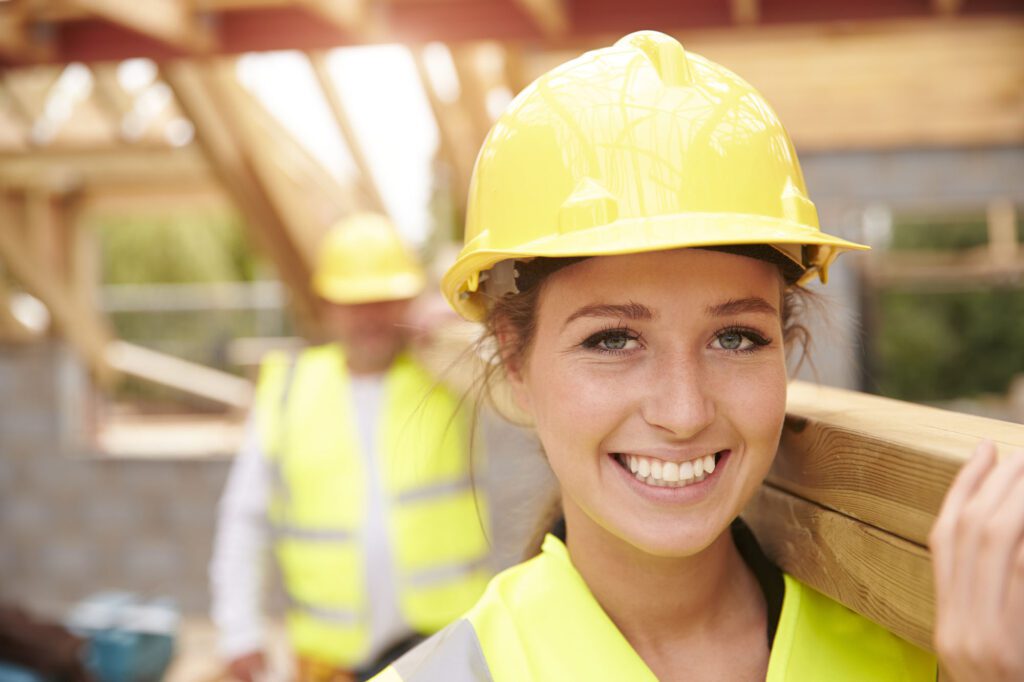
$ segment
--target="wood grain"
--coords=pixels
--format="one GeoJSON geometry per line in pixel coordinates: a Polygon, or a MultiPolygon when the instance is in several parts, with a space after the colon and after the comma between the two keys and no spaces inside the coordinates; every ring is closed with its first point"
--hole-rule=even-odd
{"type": "Polygon", "coordinates": [[[917,646],[932,651],[931,630],[934,616],[933,591],[929,553],[925,548],[765,484],[742,516],[754,531],[768,556],[785,571],[798,579],[917,646]]]}
{"type": "Polygon", "coordinates": [[[927,544],[927,535],[951,481],[981,439],[992,438],[1003,453],[1024,448],[1024,426],[843,390],[794,381],[790,386],[787,419],[778,456],[768,479],[770,484],[922,546],[927,544]]]}

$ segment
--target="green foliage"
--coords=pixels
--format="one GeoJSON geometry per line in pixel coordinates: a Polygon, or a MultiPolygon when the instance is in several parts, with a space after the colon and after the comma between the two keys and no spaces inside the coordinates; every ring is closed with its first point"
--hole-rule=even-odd
{"type": "MultiPolygon", "coordinates": [[[[1013,376],[1024,371],[1024,289],[998,289],[935,293],[909,292],[893,288],[879,293],[878,307],[879,317],[873,345],[873,367],[880,392],[885,395],[913,401],[935,401],[1005,392],[1013,376]]],[[[973,215],[903,217],[895,223],[890,248],[894,251],[960,251],[985,245],[988,241],[985,215],[978,213],[973,215]]],[[[1018,221],[1018,237],[1024,242],[1024,221],[1018,221]]]]}
{"type": "Polygon", "coordinates": [[[107,284],[180,283],[191,282],[252,281],[262,266],[245,239],[241,217],[236,212],[216,211],[182,211],[167,213],[159,217],[123,215],[102,216],[96,219],[94,225],[100,237],[102,256],[102,282],[107,284]]]}
{"type": "Polygon", "coordinates": [[[891,291],[881,293],[879,331],[876,341],[877,373],[881,392],[885,395],[915,401],[933,401],[990,393],[1004,393],[1012,376],[1024,371],[1024,290],[996,290],[937,294],[891,291]]]}

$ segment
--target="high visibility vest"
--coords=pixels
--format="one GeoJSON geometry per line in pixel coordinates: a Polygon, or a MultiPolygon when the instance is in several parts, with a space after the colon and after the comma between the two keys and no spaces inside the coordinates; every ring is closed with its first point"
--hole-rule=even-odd
{"type": "MultiPolygon", "coordinates": [[[[620,682],[656,682],[655,676],[602,609],[571,562],[565,544],[549,534],[539,556],[497,575],[473,610],[412,650],[375,678],[372,682],[558,682],[572,680],[620,682]]],[[[935,658],[785,574],[785,596],[768,667],[766,682],[933,682],[937,678],[935,658]]]]}
{"type": "MultiPolygon", "coordinates": [[[[369,483],[352,405],[347,366],[341,349],[334,345],[307,349],[294,362],[283,354],[271,354],[262,365],[256,400],[262,443],[272,474],[269,514],[275,552],[290,602],[286,620],[289,637],[298,655],[347,668],[364,661],[369,641],[368,610],[363,533],[369,483]]],[[[453,397],[407,356],[398,358],[385,376],[383,405],[377,428],[378,469],[386,500],[387,525],[400,611],[412,631],[433,633],[464,613],[480,597],[491,575],[485,528],[486,502],[473,493],[471,473],[468,420],[453,397]]]]}

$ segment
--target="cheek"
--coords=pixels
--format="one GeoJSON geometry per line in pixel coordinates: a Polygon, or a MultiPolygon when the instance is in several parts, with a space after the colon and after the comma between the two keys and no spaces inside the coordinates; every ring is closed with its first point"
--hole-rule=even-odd
{"type": "Polygon", "coordinates": [[[774,456],[785,417],[787,382],[784,360],[777,363],[767,364],[758,371],[736,377],[725,404],[730,420],[743,435],[746,442],[770,460],[774,456]]]}
{"type": "Polygon", "coordinates": [[[557,357],[541,358],[535,357],[531,363],[524,386],[537,433],[553,465],[560,459],[586,456],[579,453],[594,452],[596,447],[617,422],[617,415],[623,411],[622,398],[606,378],[557,357]]]}

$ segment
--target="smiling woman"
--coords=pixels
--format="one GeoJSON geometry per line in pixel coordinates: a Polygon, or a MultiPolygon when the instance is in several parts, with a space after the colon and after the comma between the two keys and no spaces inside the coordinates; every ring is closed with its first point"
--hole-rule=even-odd
{"type": "MultiPolygon", "coordinates": [[[[542,77],[516,98],[488,136],[474,170],[464,250],[441,284],[451,303],[466,318],[483,321],[515,401],[530,418],[561,489],[560,514],[538,555],[496,577],[472,611],[383,672],[383,682],[583,680],[935,681],[937,659],[773,567],[738,516],[763,482],[779,444],[786,406],[786,352],[800,331],[794,313],[804,282],[817,275],[825,282],[829,266],[840,252],[864,247],[821,233],[789,138],[762,96],[735,75],[656,32],[640,32],[564,65],[542,77]]],[[[955,488],[937,531],[938,652],[959,680],[1020,680],[1024,662],[1013,655],[990,655],[1010,640],[993,632],[1019,632],[1024,618],[1024,579],[1006,567],[1023,558],[1024,504],[1010,501],[1024,498],[1024,462],[995,472],[990,452],[982,452],[955,488]],[[1002,541],[978,546],[978,510],[1006,512],[1002,541]],[[1023,603],[978,614],[970,608],[973,596],[988,604],[994,595],[1023,603]],[[975,589],[970,578],[983,578],[995,587],[975,589]],[[973,551],[959,555],[951,549],[959,542],[973,551]]]]}

